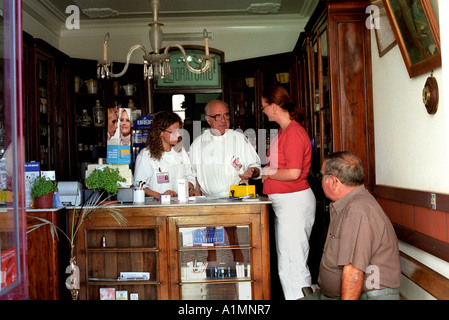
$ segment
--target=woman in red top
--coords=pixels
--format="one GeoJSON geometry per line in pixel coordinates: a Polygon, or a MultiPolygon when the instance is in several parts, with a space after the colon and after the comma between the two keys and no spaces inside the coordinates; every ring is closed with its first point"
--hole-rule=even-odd
{"type": "Polygon", "coordinates": [[[267,154],[268,162],[262,173],[263,193],[268,195],[273,202],[272,206],[275,213],[275,233],[279,275],[285,298],[289,300],[301,298],[303,294],[301,289],[311,285],[311,276],[307,264],[309,249],[309,239],[315,217],[316,199],[308,183],[307,178],[311,164],[312,149],[310,139],[306,131],[296,120],[299,108],[290,103],[289,94],[282,86],[277,85],[264,89],[262,96],[262,110],[267,116],[269,121],[273,121],[279,124],[280,129],[276,137],[271,142],[267,154]]]}

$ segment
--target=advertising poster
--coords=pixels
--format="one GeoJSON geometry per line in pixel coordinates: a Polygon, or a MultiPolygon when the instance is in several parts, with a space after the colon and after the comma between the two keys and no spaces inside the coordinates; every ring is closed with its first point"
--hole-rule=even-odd
{"type": "Polygon", "coordinates": [[[108,121],[107,144],[107,164],[130,164],[131,162],[131,108],[108,108],[108,121]]]}
{"type": "Polygon", "coordinates": [[[29,207],[32,202],[33,202],[33,198],[31,196],[31,191],[33,187],[34,183],[34,179],[40,175],[40,162],[36,162],[32,161],[34,162],[26,162],[25,165],[25,195],[26,207],[29,207]]]}

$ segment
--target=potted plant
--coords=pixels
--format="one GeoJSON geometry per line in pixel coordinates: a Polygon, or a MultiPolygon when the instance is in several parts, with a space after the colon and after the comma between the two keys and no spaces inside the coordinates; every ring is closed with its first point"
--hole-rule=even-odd
{"type": "Polygon", "coordinates": [[[53,196],[55,191],[59,191],[57,186],[57,182],[53,181],[49,178],[44,176],[40,176],[35,178],[31,192],[31,195],[34,200],[34,208],[38,209],[51,208],[53,207],[53,196]]]}
{"type": "Polygon", "coordinates": [[[126,182],[126,179],[121,176],[119,172],[118,168],[111,168],[107,166],[102,166],[104,167],[99,167],[93,170],[91,174],[85,179],[85,184],[88,188],[97,193],[97,195],[91,195],[91,196],[102,198],[107,193],[109,199],[113,194],[114,196],[118,193],[119,182],[126,182]]]}

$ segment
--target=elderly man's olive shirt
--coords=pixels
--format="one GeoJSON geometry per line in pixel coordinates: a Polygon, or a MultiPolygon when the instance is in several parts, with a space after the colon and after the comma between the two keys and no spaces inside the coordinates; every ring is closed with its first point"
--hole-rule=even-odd
{"type": "Polygon", "coordinates": [[[389,287],[397,289],[400,285],[400,267],[398,241],[391,222],[373,196],[368,192],[364,186],[360,186],[342,198],[330,204],[330,224],[321,263],[318,283],[327,297],[336,297],[341,296],[341,279],[344,265],[352,264],[356,268],[365,272],[362,292],[389,287]]]}

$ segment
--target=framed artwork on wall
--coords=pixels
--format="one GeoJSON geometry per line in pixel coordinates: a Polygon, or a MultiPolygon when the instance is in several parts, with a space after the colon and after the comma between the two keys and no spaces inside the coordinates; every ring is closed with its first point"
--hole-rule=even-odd
{"type": "Polygon", "coordinates": [[[375,28],[375,33],[376,39],[379,55],[381,57],[383,56],[389,51],[397,44],[395,36],[392,29],[384,6],[382,0],[372,0],[371,3],[379,8],[379,28],[375,28]]]}
{"type": "Polygon", "coordinates": [[[441,59],[439,27],[429,0],[382,0],[397,42],[404,60],[408,73],[411,78],[430,71],[441,66],[441,59]]]}

